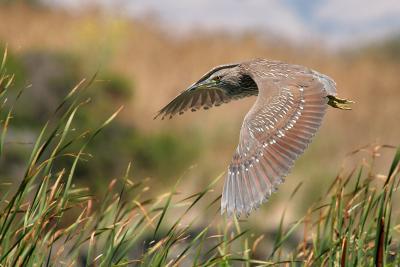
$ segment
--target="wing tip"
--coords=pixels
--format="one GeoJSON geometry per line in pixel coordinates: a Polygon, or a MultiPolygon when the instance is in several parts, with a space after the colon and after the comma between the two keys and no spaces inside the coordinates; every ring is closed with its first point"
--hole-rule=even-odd
{"type": "MultiPolygon", "coordinates": [[[[159,111],[155,116],[154,114],[153,120],[155,120],[159,118],[162,120],[164,120],[167,114],[166,115],[163,111],[159,111]]],[[[171,115],[170,118],[172,117],[171,115]]]]}
{"type": "MultiPolygon", "coordinates": [[[[276,177],[272,183],[270,188],[266,188],[262,194],[262,196],[257,199],[253,199],[246,203],[242,202],[238,207],[237,202],[237,197],[244,198],[244,196],[239,196],[240,192],[238,187],[243,188],[247,185],[236,185],[231,188],[231,182],[235,183],[234,179],[235,175],[231,176],[228,174],[221,199],[221,214],[222,216],[225,212],[229,218],[234,216],[237,218],[239,218],[244,215],[244,216],[249,217],[251,213],[259,208],[263,204],[269,200],[272,194],[278,191],[278,186],[285,181],[284,177],[288,174],[286,173],[280,177],[276,177]],[[228,186],[230,187],[228,192],[226,191],[228,186]],[[234,200],[229,202],[229,199],[234,200]]],[[[248,195],[246,199],[251,199],[248,195]]]]}
{"type": "MultiPolygon", "coordinates": [[[[161,118],[161,120],[162,120],[166,119],[164,118],[171,119],[177,114],[173,114],[169,112],[167,112],[162,109],[163,110],[160,110],[155,116],[154,114],[153,120],[155,120],[159,118],[161,118]]],[[[179,115],[183,114],[185,112],[180,112],[179,115]]]]}
{"type": "MultiPolygon", "coordinates": [[[[154,120],[158,119],[161,115],[161,114],[160,110],[156,115],[153,116],[153,120],[154,120]]],[[[163,117],[161,117],[161,120],[163,120],[163,117]]]]}

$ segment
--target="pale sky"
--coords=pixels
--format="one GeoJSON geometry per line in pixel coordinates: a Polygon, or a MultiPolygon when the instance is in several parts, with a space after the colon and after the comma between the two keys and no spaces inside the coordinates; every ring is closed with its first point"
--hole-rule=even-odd
{"type": "Polygon", "coordinates": [[[321,0],[317,1],[311,0],[83,0],[42,0],[50,4],[75,9],[82,9],[84,5],[98,4],[110,10],[130,16],[139,17],[154,14],[164,26],[178,33],[192,33],[193,29],[220,30],[226,30],[234,33],[248,30],[274,33],[300,44],[312,39],[320,40],[333,47],[357,43],[365,41],[370,41],[400,33],[400,0],[321,0]]]}

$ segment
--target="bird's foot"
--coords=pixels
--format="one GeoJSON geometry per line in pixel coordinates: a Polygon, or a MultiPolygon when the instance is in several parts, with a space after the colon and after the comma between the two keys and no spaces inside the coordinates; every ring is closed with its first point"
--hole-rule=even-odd
{"type": "Polygon", "coordinates": [[[332,106],[332,107],[344,110],[350,110],[352,109],[350,105],[351,104],[356,102],[350,100],[344,99],[343,99],[330,95],[327,96],[328,100],[328,105],[332,106]]]}

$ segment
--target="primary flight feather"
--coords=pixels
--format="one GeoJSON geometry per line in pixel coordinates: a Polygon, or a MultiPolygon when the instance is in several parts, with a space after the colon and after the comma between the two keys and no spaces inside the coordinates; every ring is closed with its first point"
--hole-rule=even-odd
{"type": "Polygon", "coordinates": [[[350,109],[349,105],[352,101],[336,98],[336,88],[335,83],[330,77],[300,65],[293,65],[282,62],[262,59],[257,59],[246,62],[217,66],[207,73],[158,112],[156,117],[169,118],[188,110],[195,111],[201,108],[207,109],[233,100],[251,96],[258,96],[256,101],[245,117],[240,132],[239,143],[228,169],[221,200],[221,212],[226,211],[229,215],[234,214],[239,216],[244,213],[248,214],[268,199],[289,172],[298,156],[302,154],[319,128],[328,105],[342,109],[350,109]]]}

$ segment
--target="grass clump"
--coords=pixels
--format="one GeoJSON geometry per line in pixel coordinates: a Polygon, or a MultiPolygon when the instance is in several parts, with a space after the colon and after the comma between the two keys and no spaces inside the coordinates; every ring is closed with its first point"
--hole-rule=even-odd
{"type": "MultiPolygon", "coordinates": [[[[213,189],[220,176],[204,189],[189,196],[183,196],[178,190],[179,184],[170,192],[152,198],[148,197],[149,187],[147,181],[132,178],[130,163],[121,178],[112,179],[101,197],[92,196],[90,188],[75,186],[76,173],[89,157],[85,150],[106,127],[110,127],[119,110],[99,125],[89,129],[74,129],[74,123],[84,105],[91,105],[82,94],[94,79],[83,80],[68,93],[39,132],[27,158],[24,171],[7,182],[1,176],[0,191],[0,266],[194,266],[228,266],[232,265],[259,266],[285,265],[290,266],[398,266],[400,262],[398,235],[399,226],[394,215],[398,213],[393,202],[399,186],[399,173],[400,150],[396,153],[389,171],[382,181],[375,178],[371,169],[362,168],[347,175],[339,174],[324,197],[312,207],[304,217],[285,227],[284,213],[273,240],[267,240],[263,234],[244,228],[247,224],[242,220],[221,216],[218,209],[220,196],[213,193],[213,189]],[[69,164],[60,164],[67,157],[69,164]]],[[[6,52],[0,66],[0,104],[1,112],[0,157],[7,157],[7,138],[14,113],[14,105],[18,105],[19,92],[15,100],[7,100],[14,76],[5,70],[6,52]]],[[[291,199],[296,199],[297,187],[291,199]]]]}

